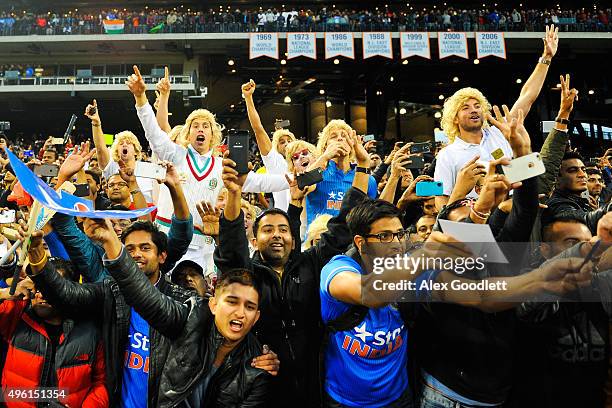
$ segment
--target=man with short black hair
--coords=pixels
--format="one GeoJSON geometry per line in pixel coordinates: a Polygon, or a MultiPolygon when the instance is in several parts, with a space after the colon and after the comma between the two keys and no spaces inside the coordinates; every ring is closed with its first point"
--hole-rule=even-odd
{"type": "Polygon", "coordinates": [[[593,209],[597,209],[601,205],[606,203],[601,203],[603,189],[606,187],[603,179],[602,172],[597,168],[586,168],[587,178],[587,184],[589,195],[589,201],[593,209]]]}
{"type": "Polygon", "coordinates": [[[196,263],[190,260],[184,260],[177,264],[177,265],[172,272],[171,279],[172,282],[186,289],[195,291],[200,297],[205,298],[207,290],[207,285],[202,267],[196,263]]]}
{"type": "Polygon", "coordinates": [[[48,149],[44,151],[41,162],[42,161],[43,164],[55,164],[58,158],[58,154],[56,150],[52,149],[48,149]]]}

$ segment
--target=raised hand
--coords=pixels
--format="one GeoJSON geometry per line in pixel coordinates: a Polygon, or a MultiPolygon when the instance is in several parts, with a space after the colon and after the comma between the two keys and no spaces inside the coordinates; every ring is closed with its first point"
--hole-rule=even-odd
{"type": "MultiPolygon", "coordinates": [[[[247,174],[239,174],[235,169],[236,163],[229,158],[229,150],[223,154],[224,158],[222,162],[223,164],[222,179],[225,186],[229,192],[234,193],[240,193],[241,191],[247,176],[247,174]]],[[[252,165],[253,164],[249,163],[249,169],[252,169],[252,165]]]]}
{"type": "Polygon", "coordinates": [[[548,262],[541,267],[534,271],[537,275],[543,289],[548,292],[559,295],[566,294],[579,288],[591,285],[593,265],[590,261],[583,265],[585,259],[579,258],[565,258],[563,259],[558,259],[548,262]]]}
{"type": "Polygon", "coordinates": [[[165,75],[164,73],[164,78],[160,79],[156,85],[156,91],[160,93],[159,94],[160,96],[165,97],[169,96],[169,95],[171,91],[171,84],[169,78],[169,70],[167,66],[164,69],[165,75]]]}
{"type": "Polygon", "coordinates": [[[101,123],[99,112],[97,106],[97,101],[94,99],[91,105],[89,103],[85,109],[84,115],[90,119],[93,125],[100,125],[101,123]]]}
{"type": "Polygon", "coordinates": [[[558,34],[558,28],[551,24],[550,26],[546,26],[546,34],[543,39],[544,47],[543,56],[549,59],[555,56],[558,46],[559,39],[558,34]]]}
{"type": "Polygon", "coordinates": [[[338,157],[348,156],[351,153],[347,149],[346,144],[336,141],[330,141],[327,145],[325,151],[323,155],[328,161],[338,157]]]}
{"type": "Polygon", "coordinates": [[[358,137],[356,131],[352,130],[348,138],[349,145],[354,151],[358,166],[361,167],[369,168],[370,158],[369,154],[358,137]]]}
{"type": "Polygon", "coordinates": [[[146,86],[139,70],[137,66],[133,65],[134,74],[130,75],[125,83],[132,94],[136,97],[140,97],[145,95],[146,90],[146,86]]]}
{"type": "Polygon", "coordinates": [[[285,177],[290,187],[290,193],[292,201],[302,201],[306,194],[307,193],[306,188],[302,190],[298,187],[297,178],[297,174],[294,168],[293,178],[286,174],[285,173],[285,177]]]}
{"type": "Polygon", "coordinates": [[[89,160],[93,157],[96,152],[95,148],[90,151],[90,142],[85,142],[80,145],[76,145],[72,154],[66,157],[65,161],[61,166],[58,173],[58,177],[60,176],[67,180],[80,171],[89,160]]]}
{"type": "Polygon", "coordinates": [[[488,121],[500,130],[508,141],[512,148],[515,158],[521,157],[530,153],[531,153],[531,143],[529,135],[524,126],[524,112],[520,108],[515,116],[512,116],[510,111],[506,105],[501,105],[505,115],[503,117],[498,107],[494,105],[493,110],[495,114],[495,118],[489,114],[487,116],[488,121]]]}
{"type": "Polygon", "coordinates": [[[110,219],[99,219],[85,218],[83,222],[83,228],[86,235],[91,239],[104,245],[110,242],[118,239],[118,238],[114,230],[110,219]]]}
{"type": "Polygon", "coordinates": [[[491,210],[499,205],[506,198],[507,194],[510,189],[519,187],[523,184],[519,182],[512,184],[510,183],[505,175],[496,174],[496,165],[507,165],[511,162],[507,157],[489,162],[489,170],[485,179],[478,199],[474,205],[474,210],[478,212],[487,214],[491,212],[491,210]]]}
{"type": "Polygon", "coordinates": [[[196,208],[199,214],[202,221],[200,225],[194,225],[194,229],[195,228],[205,235],[211,236],[215,236],[219,235],[219,221],[222,211],[214,206],[210,202],[202,201],[196,204],[196,208]]]}
{"type": "Polygon", "coordinates": [[[119,167],[119,174],[122,179],[126,182],[131,190],[139,187],[136,180],[136,176],[134,175],[135,167],[130,167],[127,163],[120,159],[117,163],[118,163],[119,167]]]}
{"type": "Polygon", "coordinates": [[[407,171],[406,166],[412,163],[411,159],[412,155],[406,154],[400,151],[394,155],[395,156],[391,164],[391,172],[390,177],[400,177],[403,173],[403,172],[407,171]]]}
{"type": "Polygon", "coordinates": [[[166,177],[162,180],[157,180],[161,185],[162,183],[169,187],[176,187],[180,185],[181,181],[180,176],[176,168],[172,162],[167,161],[163,161],[159,163],[159,165],[166,168],[166,177]]]}
{"type": "Polygon", "coordinates": [[[579,91],[574,88],[570,88],[570,75],[566,73],[565,78],[561,75],[560,77],[561,89],[561,99],[559,112],[559,116],[563,118],[567,118],[573,109],[573,104],[575,100],[578,100],[578,93],[579,91]]]}
{"type": "Polygon", "coordinates": [[[256,86],[255,82],[251,79],[247,83],[243,84],[241,88],[243,94],[245,98],[249,97],[253,97],[252,96],[255,90],[256,86]]]}
{"type": "Polygon", "coordinates": [[[416,186],[418,182],[425,181],[435,181],[432,177],[425,175],[420,175],[410,183],[406,189],[402,194],[401,198],[399,200],[398,205],[400,201],[401,202],[406,204],[418,201],[425,201],[434,197],[428,196],[416,196],[416,186]]]}

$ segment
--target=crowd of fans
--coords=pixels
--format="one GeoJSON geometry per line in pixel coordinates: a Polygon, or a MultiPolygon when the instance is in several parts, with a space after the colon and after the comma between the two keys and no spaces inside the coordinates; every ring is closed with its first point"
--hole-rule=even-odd
{"type": "Polygon", "coordinates": [[[149,8],[138,10],[61,10],[38,13],[30,11],[6,11],[0,14],[0,35],[100,34],[105,32],[103,20],[123,20],[125,33],[177,33],[287,31],[440,31],[444,30],[463,31],[542,31],[547,24],[556,24],[564,31],[610,31],[610,8],[589,7],[569,9],[506,9],[501,4],[499,8],[464,9],[459,7],[427,7],[419,10],[409,5],[405,7],[365,9],[342,9],[334,7],[298,8],[261,7],[257,10],[246,10],[237,8],[201,9],[181,7],[162,9],[149,8]]]}
{"type": "Polygon", "coordinates": [[[399,143],[386,152],[373,140],[364,142],[344,120],[332,119],[320,132],[316,147],[285,128],[275,128],[271,138],[254,105],[255,82],[241,85],[255,144],[264,167],[255,171],[240,159],[243,132],[229,132],[228,145],[222,145],[222,129],[211,112],[199,108],[174,127],[169,122],[169,71],[156,85],[158,97],[152,107],[146,95],[147,87],[136,65],[126,82],[152,155],[146,155],[137,134],[127,129],[116,134],[109,148],[104,141],[104,107],[93,100],[83,113],[91,122],[91,139],[77,146],[50,138],[37,151],[1,140],[54,189],[86,186],[80,196],[92,201],[95,209],[117,211],[106,218],[76,217],[57,212],[45,227],[29,228],[26,221],[37,216],[36,204],[17,178],[15,161],[3,154],[0,207],[15,210],[18,219],[1,224],[4,253],[17,239],[27,244],[0,265],[0,350],[2,397],[9,408],[51,401],[56,405],[94,407],[220,406],[269,407],[603,407],[612,380],[609,376],[612,263],[612,148],[592,163],[568,147],[568,127],[577,93],[570,85],[570,75],[563,76],[558,115],[539,155],[534,155],[524,121],[541,90],[558,48],[558,31],[547,27],[542,54],[512,107],[493,107],[476,88],[462,88],[445,101],[441,125],[450,141],[446,146],[399,143]],[[489,232],[510,262],[467,265],[476,250],[446,231],[446,226],[489,232]],[[498,166],[512,166],[528,174],[540,159],[544,171],[514,180],[498,166]],[[165,175],[140,172],[147,160],[165,169],[165,175]],[[443,189],[419,194],[420,187],[432,181],[443,189]],[[55,390],[52,394],[21,393],[43,387],[55,390]],[[411,269],[396,262],[403,255],[413,261],[411,269]],[[375,291],[381,285],[402,290],[375,291]],[[424,259],[445,259],[431,265],[424,259]],[[469,289],[446,289],[456,284],[469,289]]]}

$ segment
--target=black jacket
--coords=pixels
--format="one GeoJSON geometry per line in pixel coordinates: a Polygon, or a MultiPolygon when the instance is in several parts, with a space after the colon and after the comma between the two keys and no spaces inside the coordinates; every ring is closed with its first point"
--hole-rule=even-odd
{"type": "MultiPolygon", "coordinates": [[[[215,251],[215,262],[220,271],[242,267],[252,269],[261,280],[263,296],[260,302],[261,317],[254,328],[257,337],[261,343],[269,345],[279,356],[281,366],[276,384],[277,388],[273,393],[276,397],[274,402],[280,406],[300,406],[309,407],[316,406],[320,392],[318,361],[323,332],[321,319],[319,290],[321,269],[334,256],[345,252],[351,242],[352,237],[346,224],[346,217],[351,208],[363,201],[369,199],[366,194],[355,188],[350,188],[344,197],[339,215],[328,221],[328,231],[321,236],[321,240],[314,246],[301,253],[298,245],[291,253],[280,279],[277,274],[262,258],[258,251],[250,259],[247,238],[245,233],[242,213],[235,221],[228,221],[221,216],[220,223],[219,244],[215,251]]],[[[292,231],[295,236],[294,225],[292,231]]]]}
{"type": "MultiPolygon", "coordinates": [[[[105,278],[102,282],[79,284],[65,279],[58,274],[52,264],[47,263],[42,271],[35,275],[31,275],[32,280],[48,302],[57,307],[67,316],[82,316],[93,317],[102,321],[102,333],[104,340],[107,385],[111,405],[115,406],[120,402],[121,394],[122,376],[128,335],[131,310],[120,291],[117,282],[112,278],[105,278]]],[[[148,394],[148,406],[153,407],[157,406],[157,391],[160,386],[160,375],[170,349],[170,342],[152,326],[150,330],[150,348],[148,394]]],[[[172,283],[163,275],[156,287],[160,292],[182,303],[190,297],[192,293],[172,283]]]]}
{"type": "MultiPolygon", "coordinates": [[[[203,299],[195,296],[180,302],[162,294],[153,287],[124,249],[116,260],[109,261],[105,260],[105,265],[118,284],[128,303],[156,330],[169,340],[170,347],[166,364],[162,371],[158,389],[159,395],[157,401],[159,407],[175,407],[187,399],[199,385],[203,375],[210,371],[218,349],[223,339],[215,327],[214,319],[207,302],[203,299]]],[[[263,370],[251,367],[252,359],[261,354],[261,347],[253,334],[249,333],[243,341],[228,355],[211,380],[203,399],[197,399],[193,406],[218,407],[265,407],[268,393],[269,374],[263,370]]]]}
{"type": "Polygon", "coordinates": [[[594,236],[597,230],[597,224],[599,220],[604,215],[612,208],[612,202],[605,207],[593,210],[589,204],[588,200],[577,195],[555,189],[547,203],[548,208],[542,212],[542,222],[545,223],[548,217],[565,212],[575,213],[584,219],[584,223],[588,226],[594,236]]]}

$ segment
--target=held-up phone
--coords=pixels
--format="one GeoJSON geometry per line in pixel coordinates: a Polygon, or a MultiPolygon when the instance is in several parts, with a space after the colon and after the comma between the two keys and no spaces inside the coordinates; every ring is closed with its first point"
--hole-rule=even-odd
{"type": "Polygon", "coordinates": [[[14,223],[16,218],[15,210],[3,210],[5,211],[0,211],[0,224],[7,224],[14,223]]]}
{"type": "Polygon", "coordinates": [[[228,142],[229,156],[236,164],[235,170],[240,174],[247,174],[249,171],[248,167],[249,151],[249,144],[250,134],[248,130],[242,130],[230,129],[228,136],[228,142]]]}
{"type": "Polygon", "coordinates": [[[432,196],[438,196],[443,195],[443,186],[442,182],[436,181],[421,181],[416,184],[416,195],[421,197],[432,196]]]}
{"type": "Polygon", "coordinates": [[[539,152],[536,152],[531,154],[511,160],[509,165],[501,165],[504,174],[510,183],[513,183],[525,180],[545,173],[545,168],[539,152]]]}
{"type": "Polygon", "coordinates": [[[79,197],[88,197],[90,194],[90,187],[88,183],[75,183],[74,186],[75,186],[75,190],[73,194],[74,196],[79,197]]]}
{"type": "Polygon", "coordinates": [[[62,144],[66,144],[68,140],[76,122],[77,118],[77,116],[73,114],[72,115],[70,121],[64,135],[63,142],[62,144]]]}
{"type": "Polygon", "coordinates": [[[54,145],[63,145],[64,141],[63,138],[59,138],[53,137],[51,141],[51,144],[54,145]]]}
{"type": "Polygon", "coordinates": [[[424,153],[429,153],[431,148],[431,146],[429,142],[426,142],[422,143],[416,143],[410,146],[410,152],[411,154],[424,153]]]}
{"type": "Polygon", "coordinates": [[[408,159],[412,162],[411,163],[406,165],[407,170],[408,169],[423,169],[425,164],[424,159],[422,156],[418,155],[417,156],[413,156],[408,159]]]}
{"type": "Polygon", "coordinates": [[[42,178],[43,177],[51,177],[49,178],[57,177],[59,171],[59,167],[57,165],[51,164],[41,164],[43,165],[39,165],[34,168],[34,173],[38,176],[42,178]]]}
{"type": "Polygon", "coordinates": [[[375,140],[375,135],[371,134],[367,134],[369,135],[364,135],[363,138],[363,142],[367,142],[370,141],[375,140]]]}
{"type": "Polygon", "coordinates": [[[323,180],[323,170],[319,168],[310,171],[303,174],[297,176],[297,182],[298,188],[302,190],[306,187],[317,183],[323,180]]]}
{"type": "Polygon", "coordinates": [[[588,189],[582,192],[581,193],[581,198],[587,199],[587,201],[590,197],[588,189]]]}
{"type": "Polygon", "coordinates": [[[134,175],[137,177],[153,179],[164,179],[166,176],[166,168],[157,164],[147,162],[137,161],[134,171],[134,175]]]}
{"type": "Polygon", "coordinates": [[[275,124],[275,129],[282,129],[286,128],[290,126],[290,121],[288,120],[277,120],[275,124]]]}

